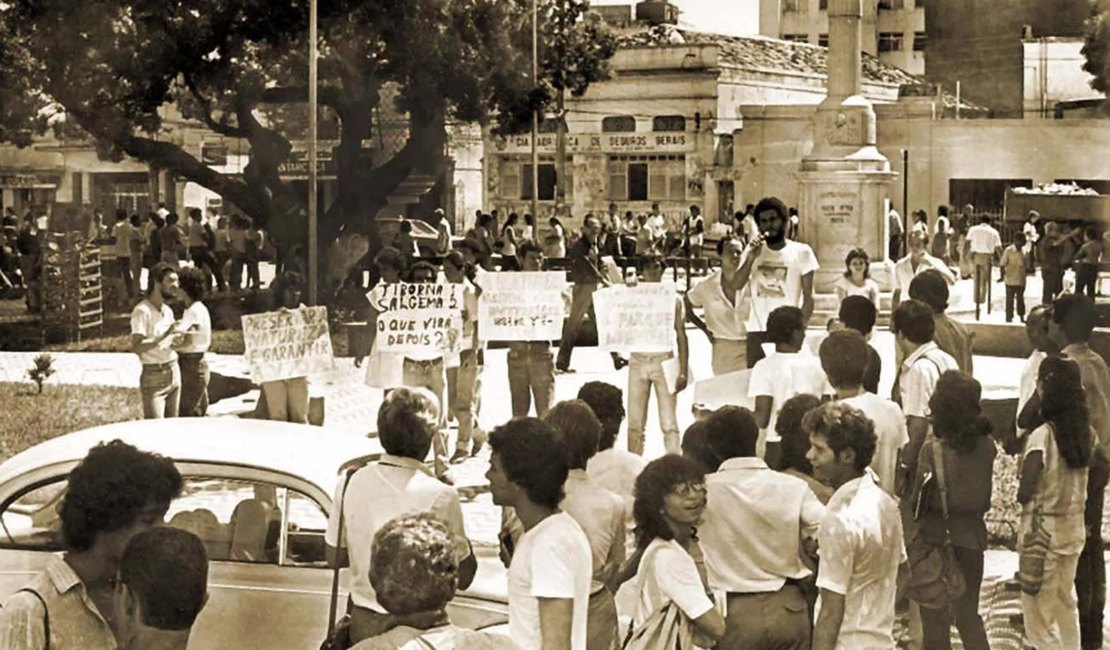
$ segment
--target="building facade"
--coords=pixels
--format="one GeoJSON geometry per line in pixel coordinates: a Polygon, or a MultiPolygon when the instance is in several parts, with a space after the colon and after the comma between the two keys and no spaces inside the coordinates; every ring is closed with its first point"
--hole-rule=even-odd
{"type": "MultiPolygon", "coordinates": [[[[863,17],[861,23],[861,41],[864,52],[876,56],[882,61],[916,75],[926,75],[925,47],[927,43],[925,0],[863,0],[863,17]]],[[[765,36],[823,46],[828,46],[828,0],[760,0],[760,15],[759,33],[765,36]]]]}
{"type": "Polygon", "coordinates": [[[1081,51],[1085,40],[1079,38],[1057,37],[1044,37],[1023,40],[1023,116],[1028,119],[1054,119],[1057,105],[1061,103],[1093,101],[1106,98],[1091,87],[1092,75],[1083,69],[1085,58],[1081,51]]]}

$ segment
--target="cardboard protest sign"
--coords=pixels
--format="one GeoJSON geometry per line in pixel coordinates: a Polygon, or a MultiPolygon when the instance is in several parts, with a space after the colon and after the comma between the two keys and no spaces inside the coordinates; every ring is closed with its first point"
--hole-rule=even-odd
{"type": "Polygon", "coordinates": [[[695,414],[702,412],[710,412],[727,405],[739,406],[754,410],[754,399],[747,396],[751,371],[746,369],[720,375],[711,378],[696,382],[694,386],[694,406],[695,414]]]}
{"type": "Polygon", "coordinates": [[[376,326],[375,346],[382,352],[439,352],[445,354],[460,352],[463,339],[463,328],[464,286],[460,284],[416,283],[397,283],[384,286],[376,326]]]}
{"type": "Polygon", "coordinates": [[[482,279],[482,294],[479,299],[479,335],[483,340],[502,341],[553,340],[560,338],[565,312],[562,292],[566,284],[566,274],[562,272],[515,272],[486,274],[482,279]]]}
{"type": "Polygon", "coordinates": [[[326,307],[308,307],[292,310],[282,310],[241,316],[245,348],[244,357],[253,380],[257,382],[274,381],[305,376],[332,368],[333,357],[326,307]]]}
{"type": "Polygon", "coordinates": [[[673,350],[676,294],[674,285],[669,283],[642,283],[632,287],[620,285],[600,289],[594,293],[594,305],[597,318],[598,346],[609,351],[655,353],[668,352],[673,350]]]}

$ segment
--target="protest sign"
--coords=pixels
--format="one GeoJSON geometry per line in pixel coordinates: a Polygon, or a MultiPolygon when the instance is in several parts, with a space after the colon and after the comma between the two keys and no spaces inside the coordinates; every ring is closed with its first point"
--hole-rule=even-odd
{"type": "Polygon", "coordinates": [[[675,332],[674,328],[676,295],[674,285],[669,283],[641,283],[636,286],[613,286],[598,290],[594,295],[594,305],[597,318],[598,346],[609,351],[654,353],[669,352],[673,349],[675,332]]]}
{"type": "Polygon", "coordinates": [[[332,369],[333,357],[326,307],[307,307],[298,309],[282,310],[241,316],[245,349],[244,357],[252,378],[256,383],[308,376],[312,373],[332,369]]]}
{"type": "Polygon", "coordinates": [[[482,294],[479,299],[479,335],[483,340],[504,341],[553,340],[560,338],[565,312],[562,292],[566,284],[565,272],[514,272],[486,274],[482,279],[482,294]]]}
{"type": "Polygon", "coordinates": [[[694,407],[695,415],[711,412],[726,405],[734,405],[754,410],[754,399],[748,396],[748,388],[750,381],[751,370],[742,370],[720,375],[697,382],[694,386],[694,407]]]}
{"type": "Polygon", "coordinates": [[[462,312],[464,305],[464,284],[413,283],[397,283],[383,286],[376,326],[375,346],[382,352],[407,352],[455,354],[460,353],[463,336],[462,312]]]}

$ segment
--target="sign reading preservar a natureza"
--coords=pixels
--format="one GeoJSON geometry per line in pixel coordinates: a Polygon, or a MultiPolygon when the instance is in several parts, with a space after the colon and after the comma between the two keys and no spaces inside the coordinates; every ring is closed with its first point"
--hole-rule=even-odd
{"type": "Polygon", "coordinates": [[[482,280],[482,294],[479,300],[479,335],[483,340],[506,341],[553,340],[560,338],[565,310],[565,305],[562,293],[566,285],[566,274],[562,272],[487,273],[482,280]]]}
{"type": "Polygon", "coordinates": [[[464,284],[397,283],[385,286],[381,298],[376,328],[375,346],[382,352],[429,352],[456,353],[460,351],[463,337],[462,326],[462,311],[464,304],[464,284]]]}
{"type": "Polygon", "coordinates": [[[673,349],[676,293],[674,285],[669,283],[641,283],[636,286],[615,285],[599,290],[594,294],[594,305],[597,318],[598,346],[609,351],[655,353],[669,352],[673,349]]]}
{"type": "Polygon", "coordinates": [[[333,364],[333,354],[327,318],[326,307],[305,307],[299,309],[275,311],[242,316],[242,321],[246,360],[252,379],[257,382],[273,381],[306,376],[312,373],[330,369],[333,364]]]}

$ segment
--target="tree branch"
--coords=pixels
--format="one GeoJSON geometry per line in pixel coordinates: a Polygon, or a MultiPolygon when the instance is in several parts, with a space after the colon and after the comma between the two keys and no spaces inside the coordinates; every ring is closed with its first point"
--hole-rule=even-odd
{"type": "MultiPolygon", "coordinates": [[[[281,104],[304,103],[308,101],[308,86],[278,86],[264,89],[259,98],[259,103],[272,104],[281,104]]],[[[318,89],[318,103],[339,111],[343,100],[342,94],[339,89],[329,86],[323,86],[318,89]]]]}
{"type": "Polygon", "coordinates": [[[201,105],[202,109],[202,113],[201,117],[204,124],[213,131],[227,137],[242,138],[248,137],[248,131],[241,126],[237,127],[232,127],[224,121],[216,120],[213,115],[213,109],[211,100],[206,97],[200,92],[191,76],[187,74],[183,76],[187,87],[192,95],[201,105]]]}

